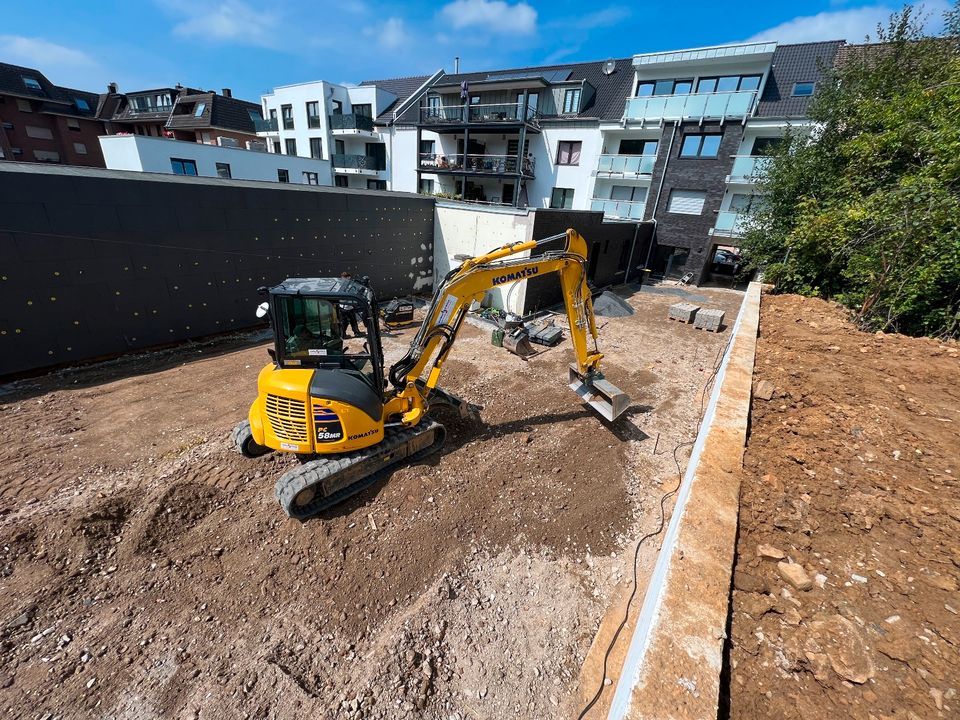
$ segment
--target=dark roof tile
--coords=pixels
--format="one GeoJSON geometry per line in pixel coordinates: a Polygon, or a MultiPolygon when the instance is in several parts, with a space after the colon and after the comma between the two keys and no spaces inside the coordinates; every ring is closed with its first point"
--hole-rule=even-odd
{"type": "Polygon", "coordinates": [[[843,45],[843,41],[827,41],[810,43],[778,45],[773,56],[771,70],[758,105],[756,117],[805,117],[812,96],[800,97],[792,97],[793,85],[798,82],[818,82],[822,79],[825,69],[832,67],[839,48],[843,45]]]}
{"type": "Polygon", "coordinates": [[[380,80],[368,80],[360,82],[360,86],[376,86],[397,96],[397,100],[381,112],[376,119],[377,124],[383,124],[393,119],[392,114],[394,109],[401,104],[426,82],[431,76],[425,75],[423,76],[413,76],[380,80]]]}

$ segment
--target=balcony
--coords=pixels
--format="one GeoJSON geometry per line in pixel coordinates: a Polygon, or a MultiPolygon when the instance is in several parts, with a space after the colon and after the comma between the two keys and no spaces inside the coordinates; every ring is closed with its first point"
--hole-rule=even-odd
{"type": "Polygon", "coordinates": [[[519,174],[525,177],[535,178],[535,158],[518,158],[514,155],[465,154],[452,154],[448,155],[432,153],[419,153],[419,167],[421,171],[440,173],[453,173],[475,175],[514,175],[519,174]]]}
{"type": "Polygon", "coordinates": [[[606,217],[616,219],[642,220],[645,207],[645,201],[626,201],[598,198],[591,199],[591,210],[596,211],[603,212],[606,217]]]}
{"type": "Polygon", "coordinates": [[[735,211],[718,211],[717,220],[711,234],[715,236],[734,237],[739,237],[744,233],[746,216],[743,213],[735,211]]]}
{"type": "Polygon", "coordinates": [[[329,124],[331,131],[333,135],[355,135],[370,136],[374,135],[374,123],[373,118],[365,115],[351,114],[333,114],[328,116],[329,124]]]}
{"type": "Polygon", "coordinates": [[[757,94],[757,90],[678,95],[668,95],[630,98],[626,101],[625,120],[653,120],[720,119],[730,117],[742,117],[752,114],[757,94]]]}
{"type": "Polygon", "coordinates": [[[255,131],[258,133],[263,133],[278,132],[278,118],[271,118],[269,119],[255,119],[254,122],[255,131]]]}
{"type": "Polygon", "coordinates": [[[530,107],[524,108],[515,102],[506,104],[479,104],[421,108],[420,119],[422,125],[481,124],[515,124],[526,122],[535,126],[539,125],[539,114],[535,109],[530,107]]]}
{"type": "Polygon", "coordinates": [[[385,169],[385,160],[372,156],[353,154],[336,153],[332,155],[332,165],[335,171],[349,173],[375,175],[379,172],[385,169]]]}
{"type": "Polygon", "coordinates": [[[620,155],[604,154],[599,157],[596,175],[600,177],[638,177],[652,174],[657,155],[620,155]]]}
{"type": "Polygon", "coordinates": [[[770,158],[761,156],[736,156],[734,162],[731,172],[726,179],[727,183],[753,184],[764,175],[770,162],[770,158]]]}

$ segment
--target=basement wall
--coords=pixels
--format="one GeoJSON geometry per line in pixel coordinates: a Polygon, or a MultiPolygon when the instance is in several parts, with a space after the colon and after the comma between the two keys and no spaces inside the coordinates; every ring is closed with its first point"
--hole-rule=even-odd
{"type": "Polygon", "coordinates": [[[431,291],[435,199],[409,194],[38,165],[2,162],[0,174],[0,376],[124,353],[197,337],[255,326],[258,287],[298,276],[368,275],[380,299],[431,291]]]}

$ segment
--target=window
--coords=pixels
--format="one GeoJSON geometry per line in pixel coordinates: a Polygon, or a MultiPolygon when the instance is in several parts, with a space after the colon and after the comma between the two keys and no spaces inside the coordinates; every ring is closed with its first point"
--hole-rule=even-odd
{"type": "MultiPolygon", "coordinates": [[[[507,156],[512,157],[516,157],[519,149],[519,139],[512,139],[507,141],[507,156]]],[[[524,149],[523,156],[525,159],[529,152],[529,137],[524,142],[524,149]]]]}
{"type": "Polygon", "coordinates": [[[557,165],[579,165],[582,143],[578,141],[562,141],[558,142],[557,165]]]}
{"type": "Polygon", "coordinates": [[[623,186],[614,185],[611,189],[610,198],[614,200],[632,202],[645,202],[647,194],[647,187],[623,186]]]}
{"type": "Polygon", "coordinates": [[[303,171],[303,183],[310,185],[319,185],[319,177],[317,172],[303,171]]]}
{"type": "Polygon", "coordinates": [[[296,140],[291,138],[285,139],[285,154],[291,156],[297,156],[296,140]]]}
{"type": "Polygon", "coordinates": [[[206,108],[206,104],[202,102],[197,103],[194,109],[194,118],[201,118],[206,108]]]}
{"type": "Polygon", "coordinates": [[[343,140],[335,140],[335,154],[341,155],[345,154],[345,146],[343,140]]]}
{"type": "Polygon", "coordinates": [[[273,152],[276,154],[282,154],[281,145],[280,141],[278,140],[274,140],[273,143],[273,152]]]}
{"type": "Polygon", "coordinates": [[[710,77],[704,77],[699,79],[697,86],[697,93],[703,93],[745,91],[758,90],[761,78],[761,75],[730,75],[732,76],[710,77]]]}
{"type": "Polygon", "coordinates": [[[338,100],[332,100],[333,108],[333,114],[338,115],[342,115],[342,102],[338,100]]]}
{"type": "Polygon", "coordinates": [[[89,111],[90,107],[89,103],[83,98],[75,98],[75,104],[78,109],[84,111],[89,111]]]}
{"type": "Polygon", "coordinates": [[[88,152],[85,144],[77,142],[73,144],[75,152],[79,155],[84,155],[88,154],[88,152]]]}
{"type": "Polygon", "coordinates": [[[292,114],[292,105],[283,105],[281,108],[281,113],[283,121],[283,129],[294,129],[294,122],[292,114]]]}
{"type": "Polygon", "coordinates": [[[31,138],[38,139],[53,140],[53,134],[51,130],[47,128],[27,125],[25,127],[26,135],[31,138]]]}
{"type": "Polygon", "coordinates": [[[217,177],[228,179],[232,178],[231,167],[229,163],[216,162],[216,167],[217,177]]]}
{"type": "Polygon", "coordinates": [[[18,156],[23,154],[23,152],[22,148],[14,147],[12,147],[11,150],[13,155],[18,156]]]}
{"type": "Polygon", "coordinates": [[[355,104],[351,107],[353,108],[353,114],[366,117],[372,117],[372,104],[355,104]]]}
{"type": "Polygon", "coordinates": [[[58,152],[41,150],[34,150],[33,152],[35,160],[43,162],[60,162],[60,156],[58,152]]]}
{"type": "Polygon", "coordinates": [[[28,89],[41,91],[42,88],[38,80],[32,77],[26,76],[22,76],[23,83],[28,89]]]}
{"type": "Polygon", "coordinates": [[[558,188],[554,187],[552,191],[550,204],[550,208],[559,209],[571,209],[574,193],[574,189],[564,188],[558,188]]]}
{"type": "Polygon", "coordinates": [[[578,113],[580,108],[581,89],[577,88],[575,89],[567,89],[564,94],[563,109],[564,114],[578,113]]]}
{"type": "Polygon", "coordinates": [[[418,192],[421,194],[430,195],[434,194],[434,179],[420,179],[418,187],[418,192]]]}
{"type": "Polygon", "coordinates": [[[310,157],[318,159],[322,159],[322,138],[318,137],[314,137],[309,139],[310,149],[310,157]]]}
{"type": "Polygon", "coordinates": [[[171,158],[171,163],[173,174],[197,176],[198,174],[195,160],[171,158]]]}
{"type": "Polygon", "coordinates": [[[797,97],[801,97],[812,96],[814,92],[815,86],[815,82],[796,82],[793,86],[792,96],[797,97]]]}
{"type": "Polygon", "coordinates": [[[710,134],[689,134],[684,137],[680,152],[680,157],[717,157],[720,145],[722,135],[710,134]]]}
{"type": "Polygon", "coordinates": [[[79,132],[81,128],[78,120],[70,118],[68,118],[66,122],[67,122],[67,126],[69,130],[79,132]]]}
{"type": "Polygon", "coordinates": [[[626,139],[620,140],[618,154],[623,155],[657,155],[658,141],[654,140],[626,139]]]}
{"type": "Polygon", "coordinates": [[[319,105],[318,101],[311,101],[306,103],[306,111],[309,128],[319,128],[320,124],[319,105]]]}
{"type": "Polygon", "coordinates": [[[31,113],[32,109],[30,101],[22,99],[17,99],[17,105],[20,112],[31,113]]]}
{"type": "Polygon", "coordinates": [[[349,187],[349,181],[347,176],[337,175],[335,178],[335,186],[338,187],[345,188],[349,187]]]}
{"type": "Polygon", "coordinates": [[[729,204],[729,209],[733,211],[742,212],[746,212],[750,210],[753,200],[755,196],[750,194],[736,193],[731,196],[729,204]]]}
{"type": "Polygon", "coordinates": [[[277,119],[277,110],[275,109],[270,109],[269,112],[269,117],[272,121],[277,119]]]}
{"type": "Polygon", "coordinates": [[[435,155],[435,140],[421,140],[420,142],[419,153],[427,155],[435,155]]]}
{"type": "Polygon", "coordinates": [[[283,168],[277,170],[278,176],[278,181],[282,183],[289,183],[289,173],[287,169],[281,169],[283,168]]]}
{"type": "Polygon", "coordinates": [[[671,191],[668,204],[667,211],[671,213],[694,215],[698,215],[702,214],[706,198],[706,191],[684,190],[675,189],[671,191]]]}
{"type": "Polygon", "coordinates": [[[645,97],[657,95],[689,94],[692,89],[692,79],[666,79],[662,80],[643,80],[638,83],[636,93],[636,97],[645,97]]]}
{"type": "Polygon", "coordinates": [[[374,190],[385,190],[387,189],[385,180],[367,179],[367,189],[374,190]]]}
{"type": "Polygon", "coordinates": [[[480,105],[480,99],[481,99],[479,95],[475,95],[470,97],[470,105],[480,105]]]}
{"type": "Polygon", "coordinates": [[[781,137],[757,137],[754,141],[751,154],[755,156],[767,156],[773,154],[779,146],[781,146],[785,139],[781,137]]]}
{"type": "Polygon", "coordinates": [[[427,101],[428,117],[439,117],[441,113],[441,98],[435,95],[433,96],[428,96],[427,101]]]}

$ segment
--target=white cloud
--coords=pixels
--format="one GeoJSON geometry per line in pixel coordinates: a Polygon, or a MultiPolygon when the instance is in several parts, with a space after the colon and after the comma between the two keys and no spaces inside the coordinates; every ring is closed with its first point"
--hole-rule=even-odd
{"type": "Polygon", "coordinates": [[[14,35],[0,35],[0,47],[3,47],[3,59],[7,62],[29,66],[42,70],[55,67],[70,68],[82,68],[88,70],[97,66],[97,61],[85,52],[41,39],[14,35]]]}
{"type": "Polygon", "coordinates": [[[373,39],[386,49],[398,49],[413,42],[412,38],[406,27],[403,19],[396,17],[390,17],[384,22],[375,26],[364,28],[363,33],[364,35],[373,39]]]}
{"type": "MultiPolygon", "coordinates": [[[[852,43],[862,42],[868,35],[875,39],[877,25],[886,26],[891,15],[897,9],[882,5],[821,12],[815,15],[798,17],[756,34],[749,38],[744,42],[771,40],[781,43],[795,43],[842,39],[852,43]]],[[[933,0],[918,8],[919,16],[930,15],[926,24],[929,31],[943,25],[940,16],[948,7],[946,0],[933,0]]]]}
{"type": "Polygon", "coordinates": [[[504,0],[454,0],[443,7],[440,11],[440,17],[455,29],[473,28],[496,33],[530,34],[536,31],[537,19],[537,11],[524,0],[511,4],[504,0]]]}
{"type": "Polygon", "coordinates": [[[279,47],[284,44],[283,35],[280,31],[280,16],[268,10],[257,10],[240,0],[221,0],[214,2],[191,2],[187,0],[162,0],[160,4],[172,14],[183,18],[172,27],[174,34],[183,37],[209,39],[222,42],[230,42],[263,47],[279,47]]]}
{"type": "Polygon", "coordinates": [[[628,8],[621,6],[611,6],[592,13],[586,14],[577,20],[576,25],[580,30],[586,30],[613,26],[630,16],[631,12],[628,8]]]}

